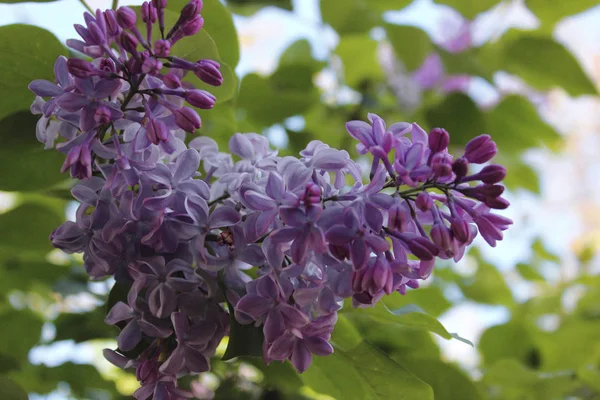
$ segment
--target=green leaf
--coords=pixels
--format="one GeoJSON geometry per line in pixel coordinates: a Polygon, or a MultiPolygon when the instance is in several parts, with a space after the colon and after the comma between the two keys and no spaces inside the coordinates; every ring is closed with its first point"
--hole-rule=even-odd
{"type": "Polygon", "coordinates": [[[397,309],[390,309],[384,304],[385,300],[382,300],[375,305],[374,308],[360,308],[352,309],[349,304],[340,312],[351,317],[360,316],[370,319],[378,324],[395,324],[428,331],[435,333],[444,338],[449,339],[453,338],[450,334],[437,319],[426,313],[418,306],[410,304],[397,309]]]}
{"type": "Polygon", "coordinates": [[[577,14],[595,6],[598,4],[598,0],[572,0],[568,1],[556,0],[525,0],[526,5],[538,18],[542,24],[541,29],[545,32],[551,33],[556,23],[561,19],[567,16],[577,14]]]}
{"type": "Polygon", "coordinates": [[[379,80],[384,76],[380,65],[377,59],[377,42],[365,35],[356,34],[352,35],[342,36],[335,52],[342,60],[344,68],[345,83],[352,88],[358,88],[364,80],[379,80]]]}
{"type": "Polygon", "coordinates": [[[400,400],[417,399],[421,400],[433,399],[433,392],[427,384],[417,378],[399,364],[386,356],[368,343],[362,341],[352,349],[344,350],[336,348],[333,355],[325,357],[314,357],[312,366],[300,376],[304,383],[317,392],[329,395],[337,399],[351,399],[372,400],[395,399],[400,400]]]}
{"type": "Polygon", "coordinates": [[[68,362],[56,367],[47,367],[43,365],[26,365],[20,372],[11,374],[11,378],[31,392],[42,394],[46,394],[56,390],[58,383],[65,382],[69,385],[73,395],[82,398],[93,398],[89,395],[95,390],[100,389],[116,394],[115,386],[113,382],[105,380],[96,369],[95,366],[68,362]]]}
{"type": "Polygon", "coordinates": [[[103,307],[98,307],[92,311],[83,313],[61,313],[54,322],[56,329],[56,335],[54,340],[72,340],[78,343],[90,340],[97,339],[115,338],[118,333],[117,329],[104,323],[104,319],[106,314],[103,307]]]}
{"type": "Polygon", "coordinates": [[[418,28],[410,26],[404,26],[389,24],[385,24],[387,35],[397,56],[410,72],[415,70],[422,64],[426,57],[433,49],[433,45],[427,33],[418,28]]]}
{"type": "Polygon", "coordinates": [[[305,39],[301,39],[292,43],[281,55],[279,61],[279,68],[286,66],[297,66],[299,65],[308,67],[312,74],[317,72],[327,65],[327,62],[318,61],[313,58],[310,42],[305,39]]]}
{"type": "Polygon", "coordinates": [[[492,81],[493,73],[487,66],[483,64],[479,58],[480,56],[480,50],[476,48],[469,49],[459,53],[450,53],[438,47],[437,51],[444,65],[445,72],[448,74],[457,74],[479,76],[491,82],[492,81]]]}
{"type": "Polygon", "coordinates": [[[417,290],[410,290],[405,295],[401,295],[398,293],[394,293],[385,297],[384,303],[388,308],[397,309],[407,305],[412,304],[419,306],[427,313],[435,317],[439,317],[443,313],[449,309],[452,305],[444,295],[441,289],[436,286],[430,286],[421,288],[417,290]]]}
{"type": "Polygon", "coordinates": [[[0,140],[2,144],[0,148],[0,158],[2,162],[0,169],[0,190],[9,191],[33,191],[42,190],[67,179],[67,175],[61,173],[60,168],[66,156],[52,149],[44,150],[44,145],[36,140],[36,126],[39,116],[31,115],[29,111],[21,111],[5,117],[0,122],[0,140]]]}
{"type": "Polygon", "coordinates": [[[55,228],[59,226],[62,220],[54,211],[47,207],[35,204],[25,203],[5,213],[0,215],[0,237],[2,237],[0,244],[0,254],[6,253],[12,255],[17,254],[21,255],[28,254],[44,255],[51,250],[49,235],[55,228]]]}
{"type": "Polygon", "coordinates": [[[496,107],[486,114],[486,118],[487,130],[497,144],[500,152],[507,152],[511,154],[519,154],[523,151],[530,148],[539,146],[543,144],[549,147],[553,146],[559,141],[560,137],[558,133],[549,125],[542,121],[535,107],[525,97],[514,95],[505,97],[496,107]]]}
{"type": "Polygon", "coordinates": [[[483,398],[474,384],[466,374],[456,367],[437,360],[414,359],[408,358],[395,358],[400,364],[409,370],[419,378],[432,387],[435,400],[478,400],[483,398]]]}
{"type": "MultiPolygon", "coordinates": [[[[0,119],[19,110],[27,110],[35,98],[34,94],[28,90],[29,83],[36,79],[44,79],[54,82],[53,67],[57,57],[66,51],[53,34],[41,28],[29,25],[16,24],[0,27],[0,37],[11,38],[10,40],[3,40],[0,44],[0,86],[0,91],[5,94],[0,100],[0,119]]],[[[35,130],[22,133],[25,135],[35,135],[35,130]]]]}
{"type": "Polygon", "coordinates": [[[575,96],[589,94],[594,95],[598,93],[594,84],[581,67],[575,57],[561,44],[548,37],[539,37],[523,35],[508,43],[504,49],[501,69],[517,75],[534,87],[541,90],[548,90],[558,86],[564,88],[570,95],[575,96]]]}
{"type": "Polygon", "coordinates": [[[501,399],[522,399],[543,400],[555,398],[564,398],[579,386],[573,373],[566,373],[548,374],[540,375],[513,359],[505,359],[499,361],[487,370],[483,378],[483,382],[490,386],[491,391],[496,393],[501,399]]]}
{"type": "Polygon", "coordinates": [[[593,363],[598,364],[598,354],[600,354],[600,346],[598,342],[598,333],[600,330],[600,320],[596,319],[588,319],[572,318],[560,326],[559,329],[553,332],[540,332],[536,337],[536,341],[539,345],[541,362],[541,368],[545,371],[556,371],[568,369],[575,370],[581,366],[593,363]]]}
{"type": "Polygon", "coordinates": [[[544,245],[541,239],[541,238],[538,237],[533,243],[532,245],[532,249],[537,256],[545,260],[552,261],[556,263],[560,263],[560,258],[556,255],[548,251],[544,245]]]}
{"type": "Polygon", "coordinates": [[[302,113],[315,103],[319,101],[318,93],[312,86],[301,90],[283,90],[274,86],[272,81],[268,78],[262,77],[256,74],[248,74],[243,78],[237,105],[240,108],[245,109],[245,117],[265,127],[278,122],[282,122],[285,118],[302,113]]]}
{"type": "Polygon", "coordinates": [[[263,373],[263,379],[261,382],[261,386],[267,390],[272,389],[285,392],[286,393],[296,393],[303,385],[300,376],[289,363],[285,362],[286,363],[273,362],[268,365],[267,366],[262,358],[251,357],[244,357],[243,361],[252,364],[263,373]]]}
{"type": "Polygon", "coordinates": [[[500,153],[497,157],[496,162],[507,167],[507,174],[503,182],[507,188],[514,190],[520,188],[525,189],[534,193],[540,193],[540,186],[538,174],[536,172],[533,168],[521,160],[517,157],[506,156],[507,154],[500,153]]]}
{"type": "Polygon", "coordinates": [[[0,319],[4,327],[0,331],[0,341],[5,344],[2,348],[2,353],[6,355],[11,356],[17,361],[26,363],[29,350],[37,344],[40,340],[43,321],[30,311],[26,310],[9,310],[0,314],[0,319]]]}
{"type": "Polygon", "coordinates": [[[17,257],[12,257],[0,263],[0,272],[2,279],[0,282],[0,292],[7,293],[12,290],[30,291],[39,287],[39,285],[43,285],[50,289],[58,280],[68,275],[69,269],[63,266],[56,265],[43,261],[24,260],[17,257]]]}
{"type": "Polygon", "coordinates": [[[444,98],[440,103],[432,107],[426,111],[426,119],[428,124],[432,127],[443,127],[451,134],[451,143],[456,146],[464,146],[472,138],[485,132],[485,119],[483,114],[478,108],[471,98],[464,94],[460,93],[452,93],[444,98]]]}
{"type": "Polygon", "coordinates": [[[520,275],[525,279],[531,281],[537,281],[541,282],[544,281],[544,277],[532,266],[528,264],[523,263],[519,263],[515,266],[520,275]]]}
{"type": "Polygon", "coordinates": [[[372,319],[365,316],[355,317],[350,320],[363,337],[367,341],[375,346],[394,359],[399,360],[405,357],[420,358],[432,358],[437,359],[440,355],[440,350],[432,335],[425,331],[397,324],[388,324],[374,323],[372,319]]]}
{"type": "Polygon", "coordinates": [[[521,323],[517,321],[511,321],[505,324],[493,326],[487,329],[482,335],[479,342],[479,349],[483,358],[484,364],[489,366],[505,358],[513,358],[527,365],[534,367],[539,366],[539,350],[537,350],[529,330],[521,323]]]}
{"type": "Polygon", "coordinates": [[[441,4],[445,4],[450,6],[460,12],[464,16],[468,19],[472,19],[480,13],[484,11],[488,10],[501,1],[499,0],[436,0],[437,3],[441,4]]]}
{"type": "Polygon", "coordinates": [[[245,356],[262,357],[262,347],[264,340],[263,330],[262,326],[257,327],[252,324],[244,325],[240,324],[235,318],[234,314],[234,310],[232,306],[228,304],[230,312],[230,329],[228,345],[222,359],[226,361],[239,356],[245,356]]]}
{"type": "Polygon", "coordinates": [[[29,395],[24,391],[22,387],[9,378],[4,376],[0,376],[0,392],[5,399],[10,400],[27,400],[29,395]]]}
{"type": "Polygon", "coordinates": [[[492,265],[486,262],[481,258],[480,254],[476,249],[472,249],[469,254],[477,259],[477,270],[473,277],[464,278],[458,283],[464,295],[468,298],[478,302],[488,304],[513,305],[514,301],[512,294],[501,273],[492,265]]]}

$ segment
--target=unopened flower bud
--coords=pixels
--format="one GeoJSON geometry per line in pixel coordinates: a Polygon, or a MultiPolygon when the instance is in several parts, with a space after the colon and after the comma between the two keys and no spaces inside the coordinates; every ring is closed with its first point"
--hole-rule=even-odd
{"type": "Polygon", "coordinates": [[[506,174],[506,168],[500,165],[488,165],[481,170],[476,176],[482,181],[487,184],[493,184],[497,183],[501,181],[505,178],[506,174]]]}
{"type": "Polygon", "coordinates": [[[182,86],[180,78],[176,74],[172,73],[166,73],[162,78],[163,82],[168,88],[175,89],[179,88],[182,86]]]}
{"type": "Polygon", "coordinates": [[[92,63],[84,60],[75,58],[72,58],[67,61],[67,67],[70,74],[78,78],[82,78],[83,79],[91,77],[96,75],[96,70],[92,63]]]}
{"type": "Polygon", "coordinates": [[[115,37],[119,35],[122,30],[117,20],[117,13],[113,10],[106,10],[104,14],[105,23],[108,36],[115,37]]]}
{"type": "Polygon", "coordinates": [[[193,89],[185,92],[184,97],[187,102],[193,106],[203,109],[213,109],[216,99],[212,94],[206,91],[197,89],[193,89]]]}
{"type": "Polygon", "coordinates": [[[196,111],[191,108],[187,107],[183,107],[178,110],[171,111],[174,115],[176,124],[182,129],[190,133],[194,133],[196,129],[199,129],[201,125],[201,120],[199,116],[196,111]]]}
{"type": "Polygon", "coordinates": [[[141,11],[142,21],[147,24],[152,24],[156,22],[157,18],[157,13],[156,9],[151,3],[145,2],[144,2],[141,7],[141,11]]]}
{"type": "Polygon", "coordinates": [[[132,54],[137,54],[137,49],[138,41],[131,33],[124,31],[120,34],[119,39],[120,37],[120,43],[124,50],[132,54]]]}
{"type": "Polygon", "coordinates": [[[136,21],[137,16],[134,10],[130,8],[125,6],[121,6],[116,12],[116,16],[118,24],[124,29],[131,29],[135,27],[136,21]]]}
{"type": "Polygon", "coordinates": [[[223,78],[221,73],[219,69],[221,65],[217,62],[212,60],[200,60],[194,65],[193,70],[196,76],[204,82],[210,85],[215,86],[219,86],[223,83],[223,78]]]}
{"type": "Polygon", "coordinates": [[[451,229],[454,236],[460,243],[467,243],[469,239],[469,225],[467,221],[460,217],[455,217],[451,219],[451,229]]]}
{"type": "Polygon", "coordinates": [[[505,199],[502,197],[486,197],[484,201],[485,204],[489,207],[493,209],[505,209],[510,205],[509,201],[505,199]]]}
{"type": "Polygon", "coordinates": [[[440,128],[434,128],[429,134],[429,138],[428,143],[430,148],[433,153],[437,153],[443,151],[448,147],[449,141],[449,136],[448,132],[444,129],[440,128]]]}
{"type": "Polygon", "coordinates": [[[490,160],[495,156],[497,152],[497,148],[495,142],[491,140],[490,136],[486,134],[478,136],[468,142],[465,148],[465,157],[468,161],[472,163],[481,164],[486,162],[490,160]]]}
{"type": "Polygon", "coordinates": [[[162,142],[167,142],[169,133],[165,124],[160,120],[154,118],[150,118],[146,124],[146,131],[148,138],[152,143],[156,145],[162,142]]]}
{"type": "Polygon", "coordinates": [[[459,181],[467,174],[468,170],[468,161],[463,157],[462,157],[455,160],[452,165],[452,170],[456,176],[456,180],[459,181]]]}
{"type": "Polygon", "coordinates": [[[200,15],[196,15],[194,18],[184,23],[180,28],[180,30],[184,36],[192,36],[199,32],[202,28],[204,24],[204,19],[200,15]]]}
{"type": "Polygon", "coordinates": [[[184,6],[181,12],[181,17],[183,21],[187,21],[192,19],[201,12],[203,5],[203,4],[202,0],[191,0],[189,3],[184,6]]]}

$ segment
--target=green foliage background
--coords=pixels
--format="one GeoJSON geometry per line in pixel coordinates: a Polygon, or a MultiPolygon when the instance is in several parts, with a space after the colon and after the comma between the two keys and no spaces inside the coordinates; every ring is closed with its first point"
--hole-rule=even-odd
{"type": "MultiPolygon", "coordinates": [[[[549,283],[542,266],[561,262],[538,241],[532,244],[533,258],[514,267],[523,279],[536,284],[537,296],[522,303],[515,298],[502,273],[473,249],[468,256],[477,268],[468,277],[455,271],[452,264],[439,263],[429,286],[410,292],[405,296],[394,295],[370,310],[343,307],[333,337],[335,355],[315,359],[312,368],[300,376],[287,364],[263,365],[262,360],[244,355],[252,345],[242,333],[231,336],[228,362],[214,358],[211,384],[218,399],[361,399],[512,400],[600,399],[600,278],[587,273],[593,250],[579,254],[580,273],[572,279],[549,283]],[[459,290],[462,300],[506,307],[510,312],[510,321],[487,329],[476,346],[482,360],[476,372],[443,360],[433,335],[452,341],[454,346],[469,346],[469,341],[448,330],[436,319],[455,305],[446,297],[449,289],[459,290]],[[562,300],[564,293],[574,288],[584,292],[575,306],[567,308],[562,300]],[[535,321],[550,315],[558,319],[556,330],[542,330],[535,321]]],[[[494,72],[501,70],[517,75],[533,88],[544,90],[560,87],[571,96],[597,95],[597,89],[570,52],[551,37],[555,22],[596,5],[594,0],[525,0],[542,24],[536,31],[511,30],[498,40],[459,54],[450,54],[434,44],[426,33],[417,28],[385,23],[382,12],[400,9],[410,4],[410,0],[321,0],[322,20],[339,34],[340,41],[326,60],[314,60],[309,42],[300,40],[287,47],[272,75],[246,74],[240,81],[234,72],[240,58],[239,44],[231,13],[248,16],[269,5],[292,11],[291,1],[229,0],[226,6],[217,0],[204,0],[205,29],[194,39],[183,40],[176,50],[191,59],[211,58],[220,60],[226,83],[215,91],[219,102],[213,111],[201,111],[203,123],[201,134],[213,137],[224,150],[233,132],[262,132],[275,124],[284,124],[290,142],[283,154],[295,154],[314,138],[356,154],[342,126],[346,120],[366,117],[366,112],[376,112],[389,121],[417,120],[426,128],[445,126],[458,147],[483,131],[492,134],[500,149],[499,161],[508,167],[507,187],[539,192],[538,176],[522,159],[523,152],[534,147],[559,148],[561,138],[540,116],[526,97],[510,95],[490,110],[481,110],[466,94],[427,91],[416,109],[400,106],[376,57],[378,44],[390,43],[396,56],[410,73],[419,66],[430,51],[438,51],[449,73],[474,75],[490,81],[494,72]],[[340,85],[352,88],[362,95],[357,103],[343,104],[326,98],[315,82],[315,75],[326,68],[333,69],[340,85]],[[301,131],[292,130],[284,121],[299,114],[306,121],[301,131]],[[375,40],[369,33],[374,26],[383,28],[386,36],[375,40]]],[[[110,283],[89,285],[80,259],[52,252],[47,235],[64,220],[71,182],[58,172],[63,158],[54,151],[45,151],[35,138],[36,118],[27,111],[33,98],[26,85],[35,78],[51,79],[55,57],[68,51],[49,31],[30,25],[0,26],[0,191],[14,193],[15,204],[0,215],[0,395],[5,400],[27,399],[27,393],[46,394],[57,391],[70,399],[129,399],[136,380],[128,373],[95,367],[102,364],[100,351],[118,332],[103,323],[110,283]],[[67,362],[57,366],[32,365],[27,357],[32,348],[66,340],[85,344],[98,354],[94,365],[67,362]]],[[[499,0],[439,0],[470,19],[496,5],[499,0]]],[[[167,20],[175,18],[186,0],[170,0],[167,20]]]]}

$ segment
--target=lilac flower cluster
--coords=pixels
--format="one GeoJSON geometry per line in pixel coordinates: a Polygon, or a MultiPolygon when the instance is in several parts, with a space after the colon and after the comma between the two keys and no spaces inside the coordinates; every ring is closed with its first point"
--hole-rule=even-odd
{"type": "Polygon", "coordinates": [[[212,96],[180,81],[184,73],[191,70],[205,83],[221,84],[217,62],[204,60],[193,63],[167,55],[177,41],[196,32],[202,26],[201,1],[193,0],[184,8],[175,26],[164,35],[164,0],[153,0],[140,8],[147,29],[145,38],[136,27],[136,12],[126,7],[85,16],[87,27],[76,26],[84,41],[70,41],[69,45],[95,59],[91,62],[60,57],[55,65],[56,83],[35,80],[30,87],[38,96],[31,109],[43,113],[36,135],[49,148],[60,135],[62,139],[55,147],[68,155],[62,169],[81,180],[71,191],[80,204],[75,221],[67,221],[51,234],[52,245],[69,253],[83,253],[85,267],[92,280],[112,276],[119,283],[130,287],[127,298],[114,304],[104,321],[119,328],[118,350],[105,350],[105,358],[123,368],[134,368],[141,386],[133,396],[138,399],[182,399],[192,395],[177,386],[177,376],[209,371],[209,360],[224,336],[228,335],[230,319],[264,330],[263,354],[265,362],[289,360],[300,373],[308,369],[314,355],[325,356],[334,352],[329,340],[344,299],[351,298],[354,306],[372,306],[386,294],[406,292],[431,274],[436,258],[459,260],[479,232],[492,247],[512,222],[490,211],[509,206],[502,196],[505,168],[491,164],[470,175],[469,164],[485,164],[496,155],[496,145],[487,134],[470,141],[462,157],[454,158],[448,152],[449,134],[439,127],[427,133],[419,125],[401,122],[388,127],[378,115],[369,114],[369,122],[349,121],[345,129],[357,142],[358,154],[373,156],[369,182],[364,184],[361,169],[346,151],[334,149],[319,141],[311,141],[298,157],[279,157],[261,134],[234,134],[229,141],[229,153],[220,152],[212,138],[197,137],[185,145],[183,136],[201,126],[197,113],[183,103],[208,109],[215,103],[212,96]],[[162,39],[150,44],[153,27],[157,21],[162,39]]]}

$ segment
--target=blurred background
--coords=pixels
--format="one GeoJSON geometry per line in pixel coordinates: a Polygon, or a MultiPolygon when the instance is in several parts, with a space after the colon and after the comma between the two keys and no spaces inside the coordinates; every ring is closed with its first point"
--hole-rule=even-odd
{"type": "MultiPolygon", "coordinates": [[[[447,129],[457,150],[477,134],[490,133],[500,148],[495,162],[508,166],[506,183],[511,207],[503,213],[515,222],[494,249],[479,241],[459,264],[440,263],[424,287],[392,299],[394,305],[416,304],[431,317],[424,330],[408,318],[373,319],[372,315],[348,310],[335,332],[349,328],[434,389],[435,399],[600,399],[600,184],[600,7],[595,0],[271,0],[204,0],[205,29],[222,64],[226,83],[215,92],[219,102],[212,111],[202,111],[203,127],[199,133],[214,137],[224,151],[233,132],[262,132],[282,154],[295,154],[315,138],[358,156],[344,128],[345,120],[366,118],[368,112],[378,113],[389,122],[414,121],[427,129],[440,126],[447,129]],[[443,338],[454,332],[474,345],[443,338]]],[[[112,281],[89,282],[79,259],[49,248],[48,234],[65,219],[73,217],[76,206],[70,199],[68,182],[58,173],[62,156],[46,152],[35,139],[35,119],[27,111],[34,96],[25,87],[34,78],[52,79],[52,66],[57,55],[66,53],[64,41],[77,36],[72,24],[81,22],[85,7],[110,8],[110,0],[30,2],[0,1],[0,134],[2,138],[0,180],[0,389],[5,399],[32,399],[127,399],[138,386],[134,376],[112,367],[101,355],[102,348],[115,346],[115,330],[103,322],[112,281]],[[10,24],[25,24],[37,26],[16,28],[10,24]]],[[[374,390],[359,396],[343,374],[323,374],[329,364],[316,360],[314,368],[299,377],[287,363],[264,367],[261,360],[239,359],[229,362],[213,361],[214,370],[199,377],[198,398],[237,399],[390,398],[374,390]]],[[[121,0],[118,5],[138,5],[142,2],[121,0]]],[[[364,386],[372,379],[363,373],[364,386]]]]}

